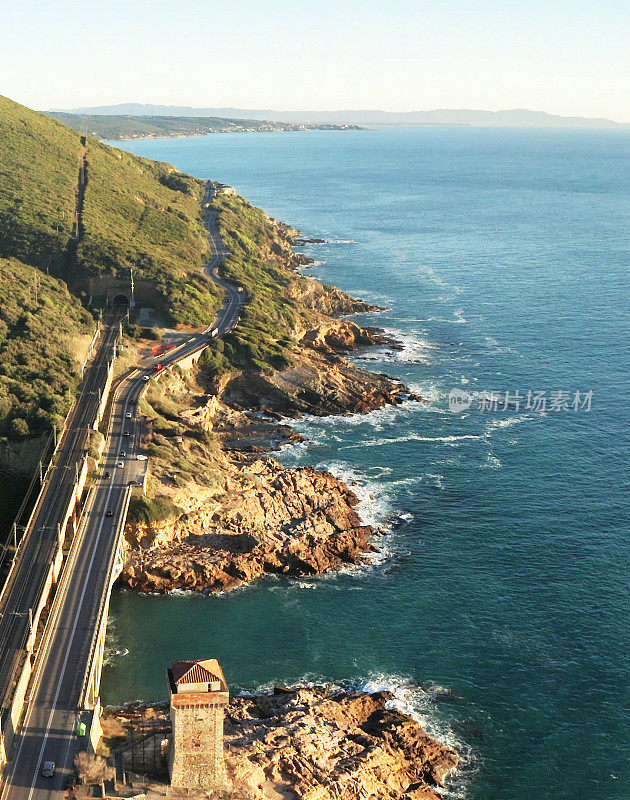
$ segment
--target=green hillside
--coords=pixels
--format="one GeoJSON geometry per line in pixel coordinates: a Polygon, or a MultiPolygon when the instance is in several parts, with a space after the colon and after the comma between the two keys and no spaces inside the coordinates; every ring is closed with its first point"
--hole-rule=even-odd
{"type": "Polygon", "coordinates": [[[81,146],[79,134],[55,121],[14,103],[0,95],[0,254],[15,257],[59,274],[65,265],[66,249],[73,230],[81,146]]]}
{"type": "Polygon", "coordinates": [[[170,165],[146,160],[112,148],[89,136],[86,141],[86,185],[81,239],[73,244],[80,168],[83,148],[80,134],[53,119],[0,97],[0,255],[16,257],[64,278],[72,288],[87,276],[105,273],[127,276],[132,266],[137,277],[146,277],[155,282],[174,323],[204,324],[219,304],[219,291],[203,272],[208,249],[206,232],[202,225],[200,204],[205,182],[179,173],[170,165]]]}
{"type": "Polygon", "coordinates": [[[306,281],[278,257],[283,248],[278,232],[269,218],[262,210],[253,206],[240,196],[220,196],[213,202],[218,214],[219,227],[225,245],[230,254],[221,268],[221,273],[229,280],[243,287],[248,299],[241,315],[241,322],[234,332],[214,343],[204,354],[201,362],[210,373],[217,374],[233,366],[254,368],[266,372],[282,369],[289,365],[291,351],[295,344],[293,335],[299,320],[307,314],[306,310],[291,297],[288,288],[297,281],[306,281]]]}
{"type": "Polygon", "coordinates": [[[80,378],[80,361],[84,357],[88,342],[95,329],[95,320],[68,291],[64,283],[43,273],[38,269],[17,260],[0,258],[0,289],[2,300],[0,307],[0,436],[19,440],[50,430],[52,424],[60,425],[69,409],[80,378]]]}

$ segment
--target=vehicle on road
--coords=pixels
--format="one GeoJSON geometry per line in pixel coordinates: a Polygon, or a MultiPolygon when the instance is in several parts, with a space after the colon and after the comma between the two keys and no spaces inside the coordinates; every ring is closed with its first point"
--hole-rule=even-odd
{"type": "Polygon", "coordinates": [[[142,454],[138,454],[135,458],[139,461],[143,461],[148,460],[148,458],[147,456],[142,454]]]}
{"type": "Polygon", "coordinates": [[[71,773],[65,777],[65,789],[70,790],[74,789],[78,784],[78,777],[73,773],[71,773]]]}
{"type": "Polygon", "coordinates": [[[104,474],[104,478],[109,478],[111,474],[110,471],[105,471],[104,474]]]}
{"type": "Polygon", "coordinates": [[[156,372],[160,372],[164,369],[164,365],[161,363],[159,363],[155,365],[154,370],[156,372]]]}
{"type": "Polygon", "coordinates": [[[123,434],[123,436],[127,437],[130,436],[130,432],[128,431],[124,431],[123,434]]]}
{"type": "Polygon", "coordinates": [[[131,419],[132,417],[132,416],[131,412],[127,412],[125,416],[127,417],[125,418],[131,419]]]}
{"type": "Polygon", "coordinates": [[[41,775],[44,777],[51,778],[55,775],[55,766],[56,766],[54,761],[44,761],[41,771],[41,775]]]}
{"type": "Polygon", "coordinates": [[[111,509],[106,511],[106,517],[113,517],[113,512],[111,509]]]}
{"type": "Polygon", "coordinates": [[[125,465],[123,460],[118,462],[118,467],[123,468],[124,468],[125,465]]]}
{"type": "Polygon", "coordinates": [[[142,378],[143,381],[148,381],[150,380],[150,376],[148,375],[144,375],[142,378]]]}
{"type": "Polygon", "coordinates": [[[213,328],[210,332],[210,334],[211,338],[215,338],[218,334],[219,332],[218,328],[213,328]]]}

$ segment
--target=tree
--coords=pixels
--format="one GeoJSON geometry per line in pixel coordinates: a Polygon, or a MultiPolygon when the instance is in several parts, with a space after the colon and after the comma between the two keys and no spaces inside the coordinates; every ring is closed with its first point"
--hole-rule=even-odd
{"type": "Polygon", "coordinates": [[[86,752],[79,752],[75,758],[74,762],[79,776],[86,785],[101,785],[107,780],[114,778],[115,774],[114,768],[110,766],[104,758],[95,754],[89,754],[86,752]]]}

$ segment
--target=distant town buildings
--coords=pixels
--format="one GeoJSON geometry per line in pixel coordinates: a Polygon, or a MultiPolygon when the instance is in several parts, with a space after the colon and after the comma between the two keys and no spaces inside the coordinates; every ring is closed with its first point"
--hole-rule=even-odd
{"type": "Polygon", "coordinates": [[[169,751],[169,770],[172,786],[176,788],[214,790],[227,788],[227,778],[224,759],[223,732],[224,710],[229,701],[229,691],[221,667],[216,659],[174,662],[168,670],[168,679],[171,698],[170,711],[172,734],[169,751]]]}

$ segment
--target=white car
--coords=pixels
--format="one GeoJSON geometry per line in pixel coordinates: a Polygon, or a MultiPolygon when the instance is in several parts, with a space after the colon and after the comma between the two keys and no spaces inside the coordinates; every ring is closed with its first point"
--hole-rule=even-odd
{"type": "Polygon", "coordinates": [[[124,468],[125,465],[124,461],[119,461],[118,463],[118,467],[120,468],[124,468]]]}
{"type": "Polygon", "coordinates": [[[147,456],[142,454],[138,454],[135,458],[139,461],[143,461],[148,460],[148,458],[147,456]]]}
{"type": "Polygon", "coordinates": [[[41,771],[41,775],[44,777],[51,778],[55,775],[55,766],[56,766],[54,761],[44,761],[41,771]]]}
{"type": "Polygon", "coordinates": [[[150,376],[148,375],[144,375],[142,378],[143,381],[148,381],[150,380],[150,376]]]}
{"type": "Polygon", "coordinates": [[[126,414],[126,418],[131,419],[132,417],[132,416],[131,412],[127,412],[126,414]]]}

